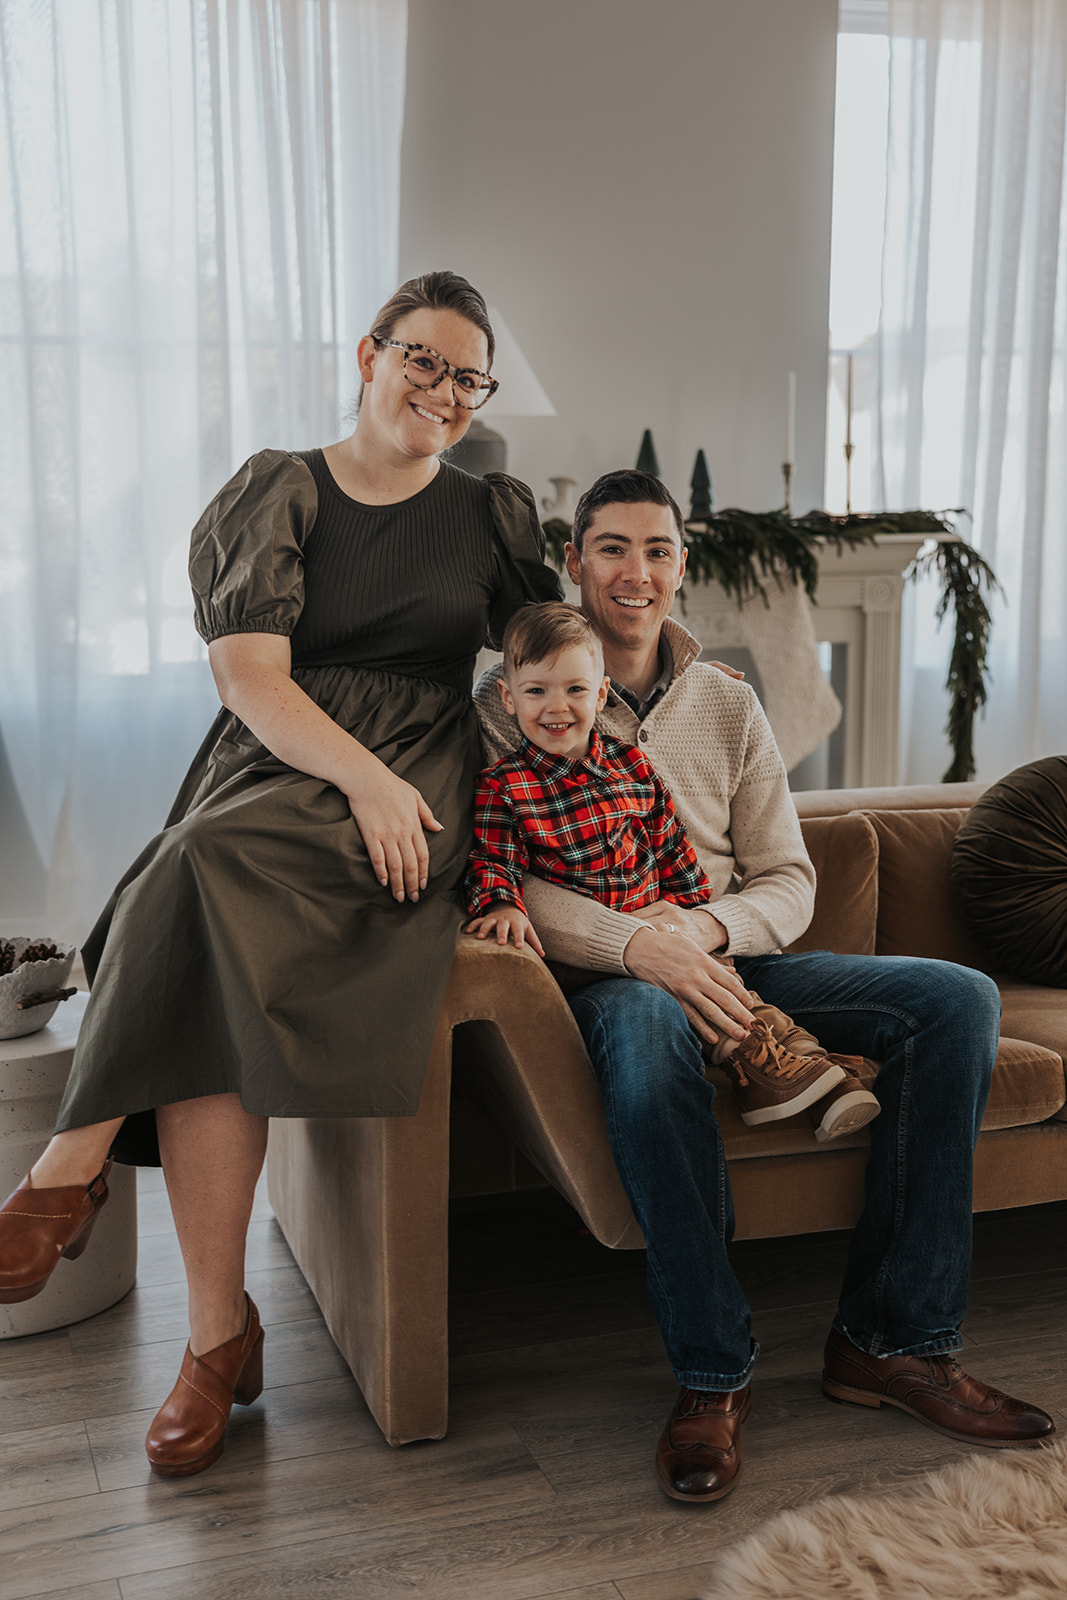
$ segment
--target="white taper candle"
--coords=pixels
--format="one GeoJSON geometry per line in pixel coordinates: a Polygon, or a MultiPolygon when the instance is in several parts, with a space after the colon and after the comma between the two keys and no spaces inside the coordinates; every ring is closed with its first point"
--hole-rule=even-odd
{"type": "Polygon", "coordinates": [[[796,371],[789,371],[788,378],[787,424],[786,453],[786,462],[791,465],[795,463],[795,434],[796,412],[796,371]]]}
{"type": "Polygon", "coordinates": [[[851,352],[847,356],[846,397],[846,427],[845,442],[846,446],[851,446],[852,442],[853,387],[853,356],[851,352]]]}

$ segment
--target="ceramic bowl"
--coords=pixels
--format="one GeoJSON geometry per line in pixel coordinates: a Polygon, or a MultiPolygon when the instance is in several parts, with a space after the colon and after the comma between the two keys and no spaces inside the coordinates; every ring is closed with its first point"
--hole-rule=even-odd
{"type": "Polygon", "coordinates": [[[60,955],[54,958],[16,964],[11,972],[0,976],[0,1039],[9,1039],[36,1032],[48,1024],[60,1003],[57,998],[21,1010],[18,1003],[37,994],[50,993],[64,987],[71,971],[77,946],[51,940],[22,937],[6,941],[14,947],[16,962],[26,948],[35,943],[54,944],[60,955]]]}

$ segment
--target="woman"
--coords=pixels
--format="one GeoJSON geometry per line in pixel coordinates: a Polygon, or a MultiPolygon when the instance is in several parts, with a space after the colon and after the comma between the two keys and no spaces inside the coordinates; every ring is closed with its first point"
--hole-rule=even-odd
{"type": "Polygon", "coordinates": [[[361,403],[354,433],[322,451],[259,453],[225,486],[194,529],[190,567],[198,618],[223,706],[160,834],[130,869],[84,948],[93,989],[55,1137],[0,1213],[0,1301],[24,1300],[41,1289],[61,1255],[80,1255],[105,1194],[110,1153],[135,1162],[161,1157],[189,1280],[190,1340],[177,1385],[148,1431],[149,1462],[159,1475],[191,1475],[218,1458],[231,1405],[253,1401],[262,1386],[262,1329],[244,1286],[244,1243],[270,1116],[389,1115],[415,1111],[463,909],[458,895],[470,842],[472,787],[482,759],[470,692],[475,654],[522,602],[558,595],[528,490],[499,474],[483,482],[439,460],[465,434],[475,408],[492,393],[493,336],[482,297],[462,277],[441,271],[404,283],[358,346],[361,403]]]}

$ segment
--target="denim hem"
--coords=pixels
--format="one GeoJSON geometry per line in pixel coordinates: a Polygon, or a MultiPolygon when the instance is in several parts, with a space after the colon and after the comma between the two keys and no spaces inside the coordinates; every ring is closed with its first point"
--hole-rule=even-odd
{"type": "Polygon", "coordinates": [[[958,1331],[952,1330],[915,1344],[891,1348],[886,1347],[885,1341],[855,1334],[838,1318],[834,1318],[834,1327],[860,1351],[879,1359],[907,1356],[921,1357],[930,1355],[951,1354],[961,1351],[964,1346],[958,1331]]]}
{"type": "Polygon", "coordinates": [[[722,1374],[693,1370],[674,1370],[675,1379],[682,1387],[715,1392],[731,1392],[744,1388],[750,1381],[755,1364],[760,1351],[759,1343],[753,1342],[752,1354],[745,1368],[738,1374],[722,1374]]]}

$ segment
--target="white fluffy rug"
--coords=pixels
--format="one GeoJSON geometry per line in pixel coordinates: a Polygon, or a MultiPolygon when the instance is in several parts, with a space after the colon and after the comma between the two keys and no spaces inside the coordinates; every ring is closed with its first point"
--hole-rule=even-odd
{"type": "Polygon", "coordinates": [[[1050,1600],[1067,1596],[1067,1442],[1038,1449],[975,1455],[916,1481],[898,1493],[861,1498],[830,1496],[800,1511],[781,1513],[725,1552],[703,1600],[1009,1600],[1050,1600]]]}

